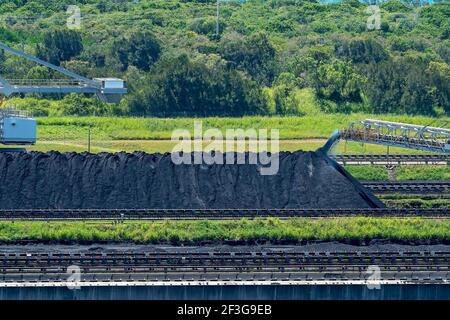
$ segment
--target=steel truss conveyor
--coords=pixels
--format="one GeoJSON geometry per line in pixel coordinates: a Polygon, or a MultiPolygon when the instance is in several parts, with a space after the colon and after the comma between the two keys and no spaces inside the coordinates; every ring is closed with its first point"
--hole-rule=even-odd
{"type": "Polygon", "coordinates": [[[450,181],[399,181],[371,182],[367,181],[362,183],[364,187],[370,190],[376,194],[387,194],[392,193],[411,194],[424,195],[429,194],[446,195],[450,195],[450,181]]]}
{"type": "Polygon", "coordinates": [[[368,119],[351,123],[350,127],[339,131],[339,138],[343,140],[355,141],[368,143],[379,144],[389,146],[408,148],[427,151],[445,153],[450,153],[450,129],[416,125],[368,119]]]}

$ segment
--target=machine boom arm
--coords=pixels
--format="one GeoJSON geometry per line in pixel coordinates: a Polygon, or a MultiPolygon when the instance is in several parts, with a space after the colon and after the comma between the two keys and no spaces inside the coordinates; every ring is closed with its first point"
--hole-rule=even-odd
{"type": "Polygon", "coordinates": [[[16,49],[10,47],[0,42],[0,49],[54,70],[72,79],[71,81],[53,80],[18,80],[7,80],[0,76],[0,95],[9,96],[15,93],[94,93],[102,100],[106,102],[119,102],[123,94],[127,93],[123,80],[114,78],[106,78],[90,79],[45,61],[16,49]]]}
{"type": "Polygon", "coordinates": [[[28,54],[0,43],[0,49],[4,50],[11,53],[37,63],[44,66],[54,70],[69,77],[88,83],[94,86],[99,85],[94,81],[92,80],[60,67],[57,66],[50,63],[28,54]]]}

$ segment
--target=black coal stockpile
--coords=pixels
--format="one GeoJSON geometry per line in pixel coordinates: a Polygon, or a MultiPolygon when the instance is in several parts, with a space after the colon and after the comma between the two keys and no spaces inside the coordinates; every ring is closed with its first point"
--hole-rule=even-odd
{"type": "Polygon", "coordinates": [[[334,166],[321,152],[286,152],[279,155],[279,172],[274,175],[261,175],[259,166],[250,164],[176,165],[172,162],[170,154],[120,153],[114,154],[40,153],[0,153],[0,209],[79,208],[265,208],[363,208],[380,206],[380,202],[338,167],[334,166]]]}

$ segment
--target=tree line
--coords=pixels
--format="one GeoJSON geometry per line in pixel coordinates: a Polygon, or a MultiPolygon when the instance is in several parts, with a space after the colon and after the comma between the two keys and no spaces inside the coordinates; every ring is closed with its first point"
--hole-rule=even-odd
{"type": "MultiPolygon", "coordinates": [[[[254,114],[303,114],[311,112],[357,112],[441,115],[450,113],[450,6],[445,3],[423,6],[395,0],[381,4],[381,24],[378,30],[368,31],[366,27],[366,5],[356,0],[345,0],[339,3],[326,5],[313,0],[273,0],[223,3],[220,34],[216,34],[214,1],[169,0],[128,3],[112,0],[90,0],[81,3],[82,12],[93,14],[89,29],[69,30],[63,25],[45,28],[64,6],[56,0],[49,0],[45,8],[46,17],[27,24],[10,22],[0,26],[0,41],[19,47],[45,60],[89,77],[116,76],[126,79],[129,93],[120,105],[112,106],[96,101],[94,97],[71,95],[24,96],[26,103],[20,104],[42,115],[97,115],[210,116],[219,115],[238,116],[254,114]]],[[[53,71],[27,63],[0,52],[0,72],[4,77],[36,79],[59,77],[53,71]]],[[[44,1],[1,0],[0,17],[15,13],[27,15],[27,10],[43,7],[44,1]]]]}

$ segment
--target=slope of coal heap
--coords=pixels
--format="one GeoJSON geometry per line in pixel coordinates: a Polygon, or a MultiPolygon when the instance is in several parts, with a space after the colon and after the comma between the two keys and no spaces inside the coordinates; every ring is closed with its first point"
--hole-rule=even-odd
{"type": "Polygon", "coordinates": [[[234,165],[224,164],[202,165],[176,165],[172,162],[170,154],[121,153],[113,154],[40,153],[0,153],[0,209],[79,208],[253,208],[361,208],[383,206],[376,198],[357,183],[345,176],[342,171],[330,164],[329,160],[321,152],[284,152],[279,154],[279,172],[275,175],[261,175],[257,165],[234,165]]]}

